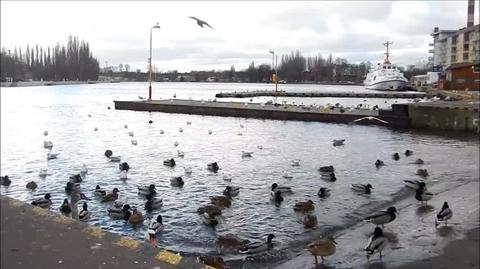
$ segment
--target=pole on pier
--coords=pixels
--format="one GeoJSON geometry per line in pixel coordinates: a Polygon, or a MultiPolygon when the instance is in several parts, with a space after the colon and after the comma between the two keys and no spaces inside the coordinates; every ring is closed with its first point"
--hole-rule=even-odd
{"type": "Polygon", "coordinates": [[[160,27],[158,23],[157,24],[153,26],[150,30],[150,49],[149,66],[149,89],[148,100],[151,101],[152,99],[152,85],[151,87],[152,81],[152,30],[155,29],[159,29],[160,27]]]}

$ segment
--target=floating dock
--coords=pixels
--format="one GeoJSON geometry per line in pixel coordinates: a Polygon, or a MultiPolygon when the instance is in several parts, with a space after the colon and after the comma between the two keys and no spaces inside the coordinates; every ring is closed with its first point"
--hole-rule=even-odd
{"type": "Polygon", "coordinates": [[[346,109],[338,107],[312,106],[281,104],[271,104],[226,102],[171,99],[170,100],[134,101],[114,101],[116,110],[125,110],[174,113],[206,115],[218,116],[256,118],[283,120],[316,121],[323,122],[346,123],[381,125],[395,127],[404,128],[409,126],[409,121],[406,107],[395,107],[391,110],[350,109],[346,109]]]}
{"type": "Polygon", "coordinates": [[[323,97],[346,98],[399,98],[409,99],[422,98],[426,96],[426,92],[366,92],[362,93],[348,92],[317,92],[319,91],[311,92],[297,92],[275,91],[244,91],[242,92],[234,92],[218,93],[214,96],[217,98],[247,98],[267,96],[278,97],[323,97]]]}

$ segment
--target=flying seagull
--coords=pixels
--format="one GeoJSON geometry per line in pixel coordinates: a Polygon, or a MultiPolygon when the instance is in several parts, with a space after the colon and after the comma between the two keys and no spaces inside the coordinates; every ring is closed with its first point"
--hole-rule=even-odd
{"type": "Polygon", "coordinates": [[[385,124],[389,124],[389,122],[385,121],[375,117],[371,116],[366,116],[368,117],[363,117],[355,120],[352,122],[358,122],[364,120],[375,120],[381,122],[385,124]]]}
{"type": "Polygon", "coordinates": [[[188,17],[194,20],[196,20],[198,25],[203,28],[204,26],[205,25],[209,27],[214,30],[214,28],[210,26],[207,22],[201,20],[195,17],[190,16],[188,17]]]}

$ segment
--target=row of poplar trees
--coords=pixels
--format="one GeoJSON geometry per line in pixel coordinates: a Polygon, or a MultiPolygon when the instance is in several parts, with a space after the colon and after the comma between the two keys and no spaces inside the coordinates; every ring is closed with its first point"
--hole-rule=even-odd
{"type": "Polygon", "coordinates": [[[79,41],[78,37],[69,36],[67,46],[58,44],[54,47],[50,47],[44,48],[37,45],[30,47],[28,44],[25,50],[15,48],[13,52],[2,47],[1,56],[1,76],[3,81],[7,77],[11,77],[15,81],[27,80],[29,79],[36,80],[59,81],[68,80],[73,81],[77,81],[97,80],[99,73],[99,63],[97,59],[92,56],[88,42],[83,41],[79,41]]]}

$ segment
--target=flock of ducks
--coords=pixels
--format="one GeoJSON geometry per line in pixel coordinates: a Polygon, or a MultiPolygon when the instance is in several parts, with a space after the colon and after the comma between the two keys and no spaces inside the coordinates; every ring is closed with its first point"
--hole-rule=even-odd
{"type": "MultiPolygon", "coordinates": [[[[120,190],[116,188],[109,192],[97,185],[93,192],[94,197],[104,203],[112,203],[106,214],[113,219],[123,220],[135,227],[144,223],[144,217],[138,208],[133,208],[119,199],[120,190]]],[[[398,212],[393,206],[384,211],[365,217],[365,221],[371,223],[376,226],[364,249],[368,259],[377,252],[382,258],[382,252],[388,244],[388,239],[382,234],[384,225],[395,220],[398,212]]],[[[81,190],[80,186],[83,180],[82,175],[88,174],[88,168],[84,164],[79,174],[71,176],[66,184],[65,191],[67,195],[71,196],[71,204],[66,198],[58,210],[63,214],[68,215],[72,214],[72,207],[76,207],[79,202],[83,201],[78,217],[79,221],[86,221],[90,219],[91,215],[86,201],[90,200],[81,190]]],[[[235,186],[227,185],[221,196],[210,196],[210,204],[200,206],[197,211],[206,225],[214,226],[218,224],[222,210],[231,206],[234,197],[240,194],[240,188],[235,186]]],[[[249,254],[261,252],[272,249],[274,234],[268,234],[265,241],[253,241],[242,239],[230,234],[217,236],[217,244],[223,248],[232,248],[243,254],[249,254]]],[[[318,265],[317,256],[320,256],[323,264],[325,257],[333,255],[336,251],[336,242],[332,236],[328,236],[307,245],[306,249],[315,257],[315,264],[318,265]]],[[[147,186],[138,186],[138,194],[145,198],[144,209],[148,212],[152,212],[163,207],[163,200],[156,197],[157,192],[154,183],[147,186]]],[[[318,224],[317,216],[311,214],[315,208],[315,203],[311,200],[296,202],[292,209],[304,215],[303,223],[305,228],[315,228],[318,224]]],[[[432,199],[433,194],[427,190],[425,180],[404,180],[405,186],[415,190],[415,198],[423,204],[432,199]]],[[[293,193],[292,188],[287,186],[280,186],[276,183],[271,184],[270,199],[274,204],[279,205],[284,201],[286,195],[293,193]]],[[[145,233],[145,238],[153,244],[155,238],[164,228],[162,216],[158,214],[155,221],[151,221],[145,233]]],[[[121,156],[113,156],[112,150],[106,150],[104,155],[112,162],[119,162],[120,179],[126,180],[130,165],[126,162],[121,162],[121,156]]],[[[435,227],[444,222],[446,226],[448,221],[454,215],[447,202],[445,202],[435,221],[435,227]]],[[[336,181],[335,170],[333,166],[321,166],[318,170],[322,179],[332,182],[336,181]]],[[[44,208],[48,208],[52,205],[51,196],[48,192],[43,198],[36,199],[31,202],[32,205],[44,208]]],[[[370,194],[373,188],[372,184],[352,184],[351,189],[359,193],[370,194]]],[[[316,194],[322,199],[329,197],[331,193],[330,189],[321,186],[316,194]]],[[[181,187],[185,184],[181,176],[170,178],[171,185],[175,187],[181,187]]],[[[217,162],[208,163],[206,168],[216,174],[220,168],[217,162]]],[[[12,182],[6,174],[0,178],[0,185],[9,186],[12,182]]],[[[174,157],[163,161],[164,166],[172,167],[176,165],[174,157]]],[[[417,175],[424,178],[429,176],[427,169],[417,169],[417,175]]],[[[32,191],[38,187],[36,183],[32,181],[27,183],[26,187],[32,191]]],[[[331,141],[334,147],[344,145],[345,139],[331,141]]],[[[47,152],[47,160],[55,159],[60,153],[47,152]]],[[[53,146],[52,141],[44,141],[44,147],[51,150],[53,146]]],[[[378,160],[373,164],[379,169],[385,165],[382,160],[378,160]]],[[[252,157],[253,152],[242,151],[242,158],[252,157]]],[[[300,160],[291,160],[291,166],[300,166],[300,160]]],[[[47,171],[43,168],[39,174],[42,178],[47,176],[47,171]]],[[[184,167],[186,175],[193,173],[190,167],[184,167]]],[[[399,152],[392,155],[393,160],[400,160],[399,152]]],[[[424,160],[418,159],[413,164],[424,164],[424,160]]],[[[410,150],[406,150],[405,155],[410,156],[414,153],[410,150]]],[[[177,149],[178,156],[183,157],[184,153],[177,149]]],[[[285,171],[283,178],[292,178],[285,171]]],[[[224,180],[232,180],[228,176],[224,176],[224,180]]],[[[129,136],[134,137],[134,133],[129,131],[129,136]]],[[[137,144],[136,140],[132,140],[133,145],[137,144]]],[[[178,142],[174,142],[174,146],[178,146],[178,142]]],[[[178,132],[184,132],[181,127],[178,132]]],[[[46,130],[43,135],[49,135],[46,130]]],[[[259,150],[264,148],[258,145],[259,150]]],[[[191,121],[186,123],[191,126],[191,121]]],[[[211,135],[211,129],[207,132],[211,135]]]]}
{"type": "MultiPolygon", "coordinates": [[[[376,226],[372,234],[368,239],[367,243],[364,249],[368,262],[371,256],[378,253],[381,260],[382,258],[382,252],[390,242],[383,232],[384,225],[395,220],[398,213],[395,207],[391,206],[384,211],[365,217],[363,220],[376,226]]],[[[315,258],[315,265],[318,266],[318,261],[317,256],[321,257],[322,265],[325,257],[333,255],[336,251],[336,242],[332,236],[328,236],[308,244],[306,248],[315,258]]],[[[433,194],[427,190],[425,181],[421,180],[404,180],[404,184],[408,188],[415,190],[415,199],[423,204],[432,199],[433,194]]],[[[448,220],[452,218],[453,212],[446,201],[445,201],[440,212],[436,215],[435,224],[435,228],[442,223],[447,224],[448,220]]],[[[370,184],[352,184],[352,189],[362,193],[369,194],[373,188],[370,184]]],[[[328,197],[329,191],[325,188],[320,188],[318,195],[321,197],[328,197]]],[[[416,174],[422,177],[427,177],[428,173],[426,169],[418,169],[416,174]]],[[[325,167],[319,171],[326,173],[333,172],[333,168],[325,167]]],[[[374,165],[378,168],[385,165],[383,161],[377,160],[374,165]]],[[[423,159],[418,159],[410,164],[424,164],[423,159]]],[[[392,155],[393,160],[399,160],[400,156],[398,152],[392,155]]],[[[411,156],[414,152],[410,150],[406,150],[404,155],[411,156]]]]}

